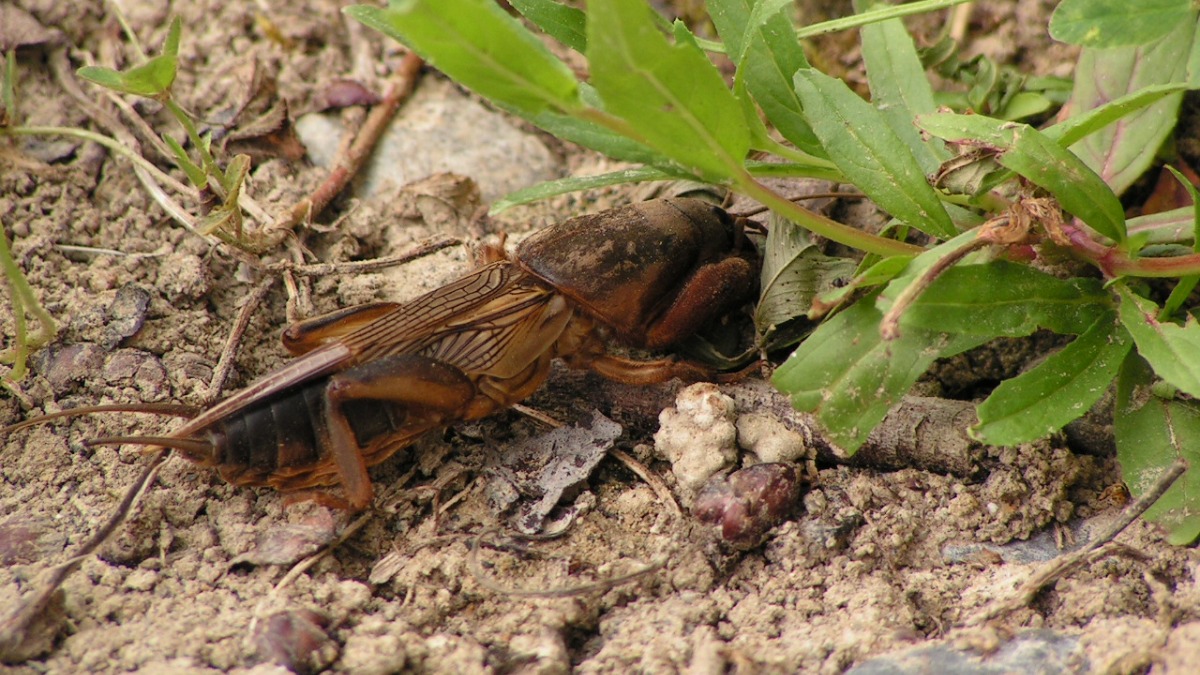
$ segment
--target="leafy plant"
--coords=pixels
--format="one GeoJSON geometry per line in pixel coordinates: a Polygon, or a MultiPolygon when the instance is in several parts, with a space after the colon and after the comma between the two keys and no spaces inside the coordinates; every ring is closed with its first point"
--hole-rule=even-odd
{"type": "MultiPolygon", "coordinates": [[[[590,78],[580,81],[527,27],[491,0],[393,0],[387,8],[355,6],[347,14],[403,42],[455,80],[556,135],[647,168],[586,180],[562,180],[509,197],[504,205],[605,182],[686,177],[716,183],[758,200],[795,225],[865,253],[848,288],[814,291],[824,256],[813,256],[807,239],[776,235],[773,245],[790,246],[795,255],[768,251],[767,292],[789,295],[763,297],[764,332],[814,308],[837,308],[776,372],[773,381],[802,410],[814,413],[837,444],[854,451],[932,363],[1002,336],[1019,337],[1041,329],[1076,336],[1067,346],[1018,377],[1002,383],[980,407],[972,435],[991,444],[1014,445],[1045,437],[1087,411],[1116,383],[1116,438],[1127,481],[1137,495],[1176,458],[1200,454],[1200,326],[1181,310],[1200,277],[1196,206],[1128,220],[1118,196],[1151,167],[1174,128],[1182,90],[1196,85],[1196,12],[1186,0],[1161,0],[1132,7],[1106,0],[1067,0],[1050,26],[1063,38],[1082,42],[1068,118],[1042,129],[968,111],[940,112],[916,48],[898,19],[901,13],[945,8],[957,0],[928,0],[897,7],[861,7],[861,14],[826,25],[795,27],[786,0],[709,0],[708,9],[722,43],[700,41],[682,23],[666,24],[640,0],[592,1],[585,12],[548,0],[513,0],[512,5],[542,31],[587,57],[590,78]],[[760,179],[769,175],[821,177],[852,183],[894,219],[881,235],[847,227],[788,202],[760,179]],[[808,63],[799,40],[805,35],[850,26],[861,27],[870,101],[808,63]],[[1067,257],[1089,263],[1093,272],[1076,278],[1042,271],[1067,257]],[[723,51],[737,68],[729,86],[704,50],[723,51]],[[1165,282],[1175,289],[1158,301],[1165,282]],[[771,164],[749,158],[775,155],[771,164]]],[[[1200,472],[1189,472],[1151,512],[1178,543],[1200,536],[1200,472]]],[[[1021,90],[1020,80],[1010,80],[1006,94],[965,98],[1002,111],[1021,90]]]]}
{"type": "MultiPolygon", "coordinates": [[[[97,66],[82,67],[77,72],[80,77],[116,93],[151,98],[163,105],[182,127],[198,159],[193,159],[181,143],[165,132],[159,136],[163,152],[169,154],[191,184],[191,188],[169,176],[141,155],[135,144],[80,128],[40,126],[18,123],[17,112],[18,101],[15,92],[15,60],[10,56],[0,92],[4,106],[0,113],[0,136],[37,135],[64,135],[94,142],[133,162],[135,171],[148,187],[149,192],[171,217],[187,228],[203,234],[211,234],[221,240],[252,252],[259,252],[264,246],[243,232],[243,218],[238,199],[250,163],[247,155],[236,155],[223,164],[213,153],[209,136],[201,134],[194,119],[175,100],[172,90],[177,71],[177,57],[182,28],[177,17],[170,24],[161,54],[123,71],[97,66]],[[197,222],[180,206],[165,194],[164,185],[192,195],[207,214],[197,222]]],[[[132,43],[139,44],[118,13],[132,43]]]]}
{"type": "Polygon", "coordinates": [[[162,134],[161,139],[171,151],[176,164],[200,193],[213,195],[221,202],[201,223],[201,231],[243,248],[254,249],[253,245],[244,237],[241,212],[237,198],[249,167],[249,156],[241,155],[233,158],[226,167],[221,167],[211,151],[210,139],[200,134],[194,120],[173,98],[172,88],[177,72],[177,57],[181,31],[181,21],[177,16],[171,24],[161,53],[134,67],[121,71],[99,66],[87,66],[77,70],[80,77],[113,91],[155,99],[167,109],[184,130],[190,143],[199,156],[199,162],[192,159],[180,143],[168,134],[162,134]]]}
{"type": "MultiPolygon", "coordinates": [[[[200,223],[200,230],[243,248],[253,248],[253,243],[242,234],[242,216],[238,201],[239,191],[249,167],[249,157],[242,155],[235,157],[223,169],[211,152],[209,139],[200,134],[194,121],[173,99],[171,89],[175,79],[181,23],[177,17],[171,24],[161,54],[125,71],[93,66],[81,68],[78,72],[81,77],[116,92],[152,98],[163,104],[181,125],[199,156],[199,162],[193,160],[182,146],[169,135],[163,133],[162,140],[203,201],[210,201],[213,196],[218,203],[200,223]]],[[[57,331],[56,322],[37,301],[10,249],[6,233],[0,230],[0,265],[12,305],[14,329],[11,346],[0,352],[0,362],[13,365],[0,381],[0,385],[9,386],[23,378],[28,354],[51,341],[57,331]],[[36,319],[37,330],[28,331],[28,318],[36,319]]],[[[10,50],[5,56],[0,81],[0,136],[37,135],[65,135],[95,142],[134,162],[136,170],[165,180],[165,175],[128,145],[108,136],[73,127],[48,127],[21,124],[19,119],[15,54],[10,50]]],[[[174,208],[172,202],[163,198],[164,207],[190,228],[191,221],[174,208]]]]}
{"type": "Polygon", "coordinates": [[[11,345],[0,352],[0,363],[11,364],[11,368],[0,380],[0,385],[8,386],[22,379],[26,371],[27,358],[30,353],[50,342],[57,333],[57,325],[49,313],[41,306],[28,282],[13,257],[6,233],[0,222],[0,266],[11,303],[14,326],[11,345]],[[38,329],[32,335],[28,328],[28,315],[37,320],[38,329]]]}
{"type": "MultiPolygon", "coordinates": [[[[10,346],[0,351],[0,363],[11,364],[11,368],[0,379],[0,385],[8,387],[22,379],[25,374],[28,355],[51,341],[59,329],[53,318],[38,301],[24,274],[14,258],[4,226],[0,222],[0,268],[12,308],[13,332],[10,346]],[[28,328],[28,320],[31,316],[38,322],[37,330],[31,334],[28,328]]],[[[10,124],[15,116],[15,53],[11,50],[5,54],[3,71],[0,75],[0,100],[3,104],[0,114],[0,129],[10,124]]]]}
{"type": "Polygon", "coordinates": [[[939,104],[960,110],[967,109],[1009,120],[1017,120],[1047,113],[1052,107],[1063,104],[1070,93],[1070,81],[1064,78],[1030,76],[1011,66],[1001,65],[981,54],[964,60],[959,56],[957,43],[948,33],[930,47],[918,50],[925,68],[931,68],[944,78],[963,85],[965,91],[953,90],[935,91],[935,99],[939,104]]]}

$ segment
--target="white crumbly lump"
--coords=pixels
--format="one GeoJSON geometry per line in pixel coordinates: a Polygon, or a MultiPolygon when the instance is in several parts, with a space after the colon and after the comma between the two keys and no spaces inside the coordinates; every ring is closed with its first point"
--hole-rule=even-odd
{"type": "Polygon", "coordinates": [[[745,413],[737,417],[738,444],[756,457],[755,463],[792,463],[809,458],[809,451],[803,435],[790,429],[782,422],[773,416],[760,413],[745,413]]]}
{"type": "Polygon", "coordinates": [[[656,452],[671,463],[685,506],[689,506],[696,493],[710,476],[734,464],[737,459],[737,442],[736,411],[733,399],[725,395],[713,383],[698,383],[687,387],[678,394],[675,407],[666,409],[659,415],[660,429],[654,436],[656,452]]]}

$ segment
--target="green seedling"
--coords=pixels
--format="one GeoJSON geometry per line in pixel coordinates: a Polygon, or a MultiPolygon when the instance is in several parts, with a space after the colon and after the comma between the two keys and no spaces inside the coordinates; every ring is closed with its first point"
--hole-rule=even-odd
{"type": "Polygon", "coordinates": [[[181,30],[181,23],[178,17],[171,23],[162,53],[137,66],[121,71],[99,66],[89,66],[78,69],[77,74],[82,78],[114,91],[153,99],[163,104],[183,127],[190,141],[200,154],[202,166],[196,164],[176,141],[168,135],[163,137],[175,154],[177,163],[197,188],[204,188],[208,185],[206,177],[210,175],[217,177],[224,187],[224,172],[215,170],[216,164],[209,150],[209,142],[200,136],[193,120],[173,99],[171,89],[177,73],[177,56],[181,30]]]}
{"type": "Polygon", "coordinates": [[[57,333],[57,325],[53,318],[38,302],[22,271],[14,259],[4,227],[0,222],[0,262],[11,305],[14,328],[11,345],[0,352],[0,363],[10,364],[11,368],[0,380],[5,387],[11,387],[25,376],[28,355],[52,341],[57,333]],[[32,334],[28,328],[28,317],[34,318],[39,325],[32,334]]]}
{"type": "MultiPolygon", "coordinates": [[[[235,156],[223,170],[210,150],[209,139],[199,134],[195,122],[174,100],[171,91],[176,75],[181,23],[176,18],[171,24],[161,53],[139,65],[123,71],[100,67],[80,68],[79,76],[116,92],[151,98],[163,104],[180,123],[199,156],[199,162],[193,160],[185,149],[169,135],[163,135],[162,140],[172,152],[176,163],[199,192],[218,196],[217,206],[201,221],[201,233],[214,235],[228,243],[252,250],[254,242],[243,233],[242,213],[236,201],[249,167],[249,157],[235,156]]],[[[40,306],[12,256],[5,233],[0,232],[0,263],[12,303],[14,328],[11,345],[0,354],[0,362],[13,365],[3,378],[2,383],[9,386],[23,378],[28,354],[50,341],[57,331],[53,318],[40,306]],[[28,331],[28,320],[31,316],[39,324],[35,331],[28,331]]],[[[95,142],[128,159],[154,180],[169,180],[162,172],[134,150],[112,138],[79,128],[47,127],[18,124],[15,53],[6,53],[0,80],[0,135],[64,135],[95,142]]]]}
{"type": "MultiPolygon", "coordinates": [[[[21,269],[14,258],[4,226],[0,222],[0,263],[12,311],[13,331],[10,345],[0,352],[0,363],[10,364],[11,368],[0,379],[0,384],[10,389],[25,376],[28,355],[50,342],[57,333],[57,325],[53,318],[39,303],[21,269]],[[31,334],[28,328],[29,317],[36,319],[39,327],[31,334]]],[[[14,122],[16,115],[16,100],[15,85],[16,75],[14,51],[10,50],[5,55],[3,72],[0,78],[0,100],[4,104],[0,114],[0,130],[7,128],[14,122]]]]}
{"type": "MultiPolygon", "coordinates": [[[[150,98],[160,103],[179,122],[198,158],[193,159],[188,150],[169,134],[160,135],[163,145],[194,189],[201,209],[215,212],[204,218],[201,228],[194,227],[194,219],[166,197],[157,200],[177,222],[201,234],[210,234],[225,242],[251,252],[261,252],[261,243],[243,232],[243,216],[237,201],[247,170],[248,157],[234,157],[224,167],[213,154],[209,137],[200,133],[194,119],[176,101],[172,91],[177,72],[178,50],[182,31],[180,19],[171,22],[161,53],[125,70],[94,66],[81,67],[77,72],[81,78],[117,93],[150,98]]],[[[6,116],[0,126],[0,135],[63,135],[97,143],[134,163],[144,180],[174,186],[177,191],[187,191],[184,186],[168,176],[134,149],[113,138],[80,128],[19,125],[15,123],[16,97],[12,90],[14,63],[10,57],[2,93],[6,116]]],[[[122,21],[131,43],[140,49],[136,37],[122,21]]],[[[151,194],[157,194],[157,188],[151,188],[151,194]]]]}
{"type": "Polygon", "coordinates": [[[172,152],[175,162],[198,190],[215,194],[221,203],[214,214],[205,219],[206,225],[201,231],[243,248],[254,248],[243,234],[241,212],[236,200],[246,173],[245,160],[232,161],[223,169],[212,154],[210,138],[200,134],[194,120],[173,98],[172,89],[177,70],[177,57],[181,31],[181,21],[177,16],[171,24],[161,53],[141,64],[122,71],[96,66],[81,67],[76,73],[82,78],[113,91],[154,99],[163,105],[183,128],[191,145],[199,155],[199,163],[193,160],[185,149],[171,135],[163,134],[162,140],[172,152]]]}

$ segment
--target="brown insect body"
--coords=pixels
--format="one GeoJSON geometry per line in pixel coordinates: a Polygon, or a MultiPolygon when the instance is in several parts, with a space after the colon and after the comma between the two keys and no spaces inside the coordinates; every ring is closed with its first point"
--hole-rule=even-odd
{"type": "Polygon", "coordinates": [[[721,209],[696,200],[681,199],[650,202],[565,221],[527,238],[513,258],[490,263],[453,282],[404,304],[378,303],[346,309],[289,326],[282,341],[298,358],[196,417],[168,437],[142,440],[172,447],[199,464],[213,468],[234,485],[268,486],[341,506],[364,509],[374,496],[366,468],[383,461],[425,432],[456,422],[478,419],[525,398],[543,383],[554,358],[630,384],[658,382],[677,377],[696,380],[713,374],[709,368],[672,358],[638,362],[608,354],[607,337],[635,347],[667,347],[749,299],[757,274],[752,253],[741,239],[739,225],[721,209]],[[344,501],[315,489],[339,484],[345,491],[344,501]]]}
{"type": "MultiPolygon", "coordinates": [[[[627,345],[651,348],[667,346],[697,331],[704,323],[730,310],[729,282],[746,282],[741,277],[744,257],[738,257],[741,230],[728,213],[706,202],[692,199],[669,199],[641,203],[632,207],[576,218],[538,233],[523,242],[517,254],[518,264],[556,288],[609,328],[627,345]]],[[[747,298],[739,294],[738,303],[747,298]]]]}

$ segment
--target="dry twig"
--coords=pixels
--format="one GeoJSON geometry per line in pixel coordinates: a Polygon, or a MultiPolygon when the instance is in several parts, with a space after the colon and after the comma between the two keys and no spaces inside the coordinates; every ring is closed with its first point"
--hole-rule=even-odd
{"type": "Polygon", "coordinates": [[[646,466],[624,451],[615,448],[610,450],[608,454],[621,462],[650,486],[660,501],[666,505],[674,516],[682,517],[683,513],[667,486],[658,475],[650,471],[646,466]]]}
{"type": "Polygon", "coordinates": [[[211,404],[217,399],[233,366],[239,345],[251,318],[274,282],[274,277],[268,277],[258,283],[247,297],[245,303],[240,310],[224,346],[214,373],[204,397],[205,404],[211,404]]]}
{"type": "Polygon", "coordinates": [[[318,214],[345,188],[357,173],[386,129],[399,107],[411,94],[414,89],[423,62],[416,54],[410,52],[403,60],[381,102],[372,109],[365,122],[352,141],[334,162],[326,179],[310,196],[296,203],[263,231],[265,246],[269,248],[278,245],[297,224],[318,214]]]}
{"type": "Polygon", "coordinates": [[[363,273],[406,263],[449,247],[461,244],[461,240],[453,237],[439,236],[417,243],[412,249],[396,255],[368,260],[333,263],[322,263],[299,265],[290,261],[283,261],[269,265],[267,269],[274,272],[289,272],[298,276],[327,276],[333,274],[363,273]]]}
{"type": "MultiPolygon", "coordinates": [[[[517,588],[503,585],[491,579],[484,571],[478,555],[481,539],[498,531],[494,528],[481,532],[470,540],[467,566],[473,577],[481,586],[498,594],[521,597],[555,598],[572,597],[593,592],[602,592],[640,579],[665,567],[669,558],[665,556],[654,562],[650,563],[631,573],[600,581],[556,588],[517,588]]],[[[509,535],[532,541],[546,541],[561,536],[565,531],[546,535],[509,535]]]]}

